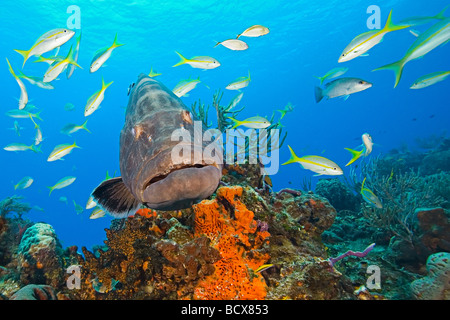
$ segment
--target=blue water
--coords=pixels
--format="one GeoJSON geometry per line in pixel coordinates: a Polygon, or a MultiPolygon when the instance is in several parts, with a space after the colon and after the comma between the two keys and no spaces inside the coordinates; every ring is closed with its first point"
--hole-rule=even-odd
{"type": "MultiPolygon", "coordinates": [[[[295,106],[294,112],[287,114],[282,122],[289,135],[280,152],[280,163],[289,159],[288,143],[299,156],[308,154],[323,155],[344,167],[351,157],[344,147],[352,148],[361,144],[361,135],[368,131],[376,144],[372,156],[385,153],[406,143],[413,150],[416,138],[442,134],[450,125],[449,80],[421,90],[410,90],[409,86],[419,77],[430,72],[449,70],[450,45],[439,47],[420,59],[407,63],[399,87],[393,89],[394,76],[392,71],[370,71],[376,68],[400,59],[415,39],[407,30],[387,34],[383,42],[370,50],[368,57],[360,57],[342,64],[336,62],[346,45],[357,35],[367,31],[367,7],[373,3],[381,8],[381,26],[385,23],[388,13],[393,8],[393,22],[413,16],[433,16],[449,3],[445,1],[399,1],[320,1],[164,1],[86,1],[32,1],[18,0],[2,3],[0,14],[1,27],[0,52],[2,59],[0,71],[2,100],[0,120],[2,148],[12,142],[32,144],[35,133],[34,126],[29,119],[18,119],[24,129],[19,138],[12,129],[14,120],[4,115],[6,111],[16,108],[20,91],[16,82],[9,72],[4,58],[8,57],[15,71],[22,67],[23,58],[12,49],[29,49],[40,35],[54,28],[65,27],[71,14],[66,11],[71,4],[80,7],[82,37],[78,62],[84,69],[77,69],[68,81],[64,73],[53,83],[55,90],[45,90],[32,85],[24,80],[31,102],[42,111],[43,122],[39,122],[45,139],[42,143],[42,153],[0,151],[2,170],[1,199],[14,194],[13,184],[28,174],[36,180],[30,188],[15,193],[25,197],[26,202],[44,208],[44,212],[32,210],[26,217],[34,221],[43,221],[53,225],[63,245],[92,246],[103,242],[111,217],[89,220],[90,209],[77,216],[72,200],[84,207],[91,192],[105,177],[107,171],[119,174],[119,133],[123,124],[125,107],[128,101],[127,89],[140,73],[149,73],[151,67],[163,75],[156,78],[172,89],[182,79],[199,77],[202,82],[182,100],[188,106],[199,99],[211,104],[213,93],[218,89],[224,90],[223,103],[228,103],[238,92],[224,89],[227,84],[250,71],[252,80],[249,86],[243,89],[244,95],[240,105],[246,107],[239,117],[243,119],[257,114],[270,117],[274,109],[281,109],[289,102],[295,106]],[[346,101],[340,98],[314,103],[314,87],[319,81],[314,78],[337,66],[350,68],[346,76],[362,78],[373,83],[373,88],[353,95],[346,101]],[[69,122],[80,124],[86,120],[83,114],[88,97],[101,88],[102,75],[106,82],[115,81],[107,90],[102,107],[89,117],[88,126],[92,134],[81,130],[69,137],[58,132],[69,122]],[[232,51],[220,46],[214,48],[215,42],[232,38],[254,24],[262,24],[270,29],[270,34],[257,38],[242,38],[251,47],[245,51],[232,51]],[[172,68],[179,60],[175,50],[188,57],[205,55],[215,57],[222,64],[218,69],[204,71],[185,65],[172,68]],[[98,49],[111,45],[116,32],[120,43],[127,44],[115,50],[105,66],[93,74],[88,73],[90,62],[98,49]],[[56,145],[75,141],[81,147],[65,157],[65,161],[46,162],[47,157],[56,145]],[[75,183],[64,189],[54,191],[49,198],[47,186],[51,186],[64,176],[77,176],[75,183]],[[76,110],[69,112],[64,110],[65,103],[73,103],[76,110]],[[58,200],[62,196],[68,197],[68,205],[58,200]]],[[[280,166],[278,173],[272,177],[275,191],[285,187],[299,188],[305,176],[315,184],[319,178],[297,165],[280,166]]],[[[30,58],[22,71],[27,75],[42,76],[48,67],[45,63],[33,63],[30,58]]],[[[60,55],[66,55],[76,36],[61,48],[60,55]]],[[[421,32],[431,25],[415,27],[421,32]]]]}

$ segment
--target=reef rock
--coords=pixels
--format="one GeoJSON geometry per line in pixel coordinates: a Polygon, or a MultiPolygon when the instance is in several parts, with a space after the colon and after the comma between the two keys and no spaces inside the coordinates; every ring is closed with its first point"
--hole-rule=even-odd
{"type": "Polygon", "coordinates": [[[18,262],[20,274],[20,279],[23,284],[46,284],[57,288],[63,280],[64,274],[63,264],[61,258],[63,251],[55,232],[51,225],[43,223],[36,223],[25,231],[18,248],[18,262]]]}
{"type": "Polygon", "coordinates": [[[427,175],[438,173],[442,171],[450,171],[450,150],[444,150],[442,151],[438,151],[432,152],[425,156],[420,167],[421,173],[427,175]]]}
{"type": "Polygon", "coordinates": [[[10,300],[57,300],[57,297],[52,287],[48,285],[40,285],[30,284],[20,289],[11,296],[10,300]]]}
{"type": "Polygon", "coordinates": [[[429,250],[429,254],[443,251],[450,252],[450,229],[449,216],[444,209],[439,207],[437,208],[419,208],[415,210],[415,213],[420,231],[420,233],[418,237],[422,245],[429,250]]]}
{"type": "Polygon", "coordinates": [[[350,189],[346,186],[338,179],[320,179],[317,184],[315,188],[315,193],[321,196],[326,198],[334,208],[338,211],[344,210],[348,210],[356,212],[359,211],[360,204],[360,200],[358,196],[354,195],[350,189]]]}
{"type": "Polygon", "coordinates": [[[428,272],[427,276],[412,282],[411,287],[412,292],[415,298],[419,300],[450,300],[450,253],[446,252],[440,252],[430,256],[427,261],[426,267],[428,272]]]}

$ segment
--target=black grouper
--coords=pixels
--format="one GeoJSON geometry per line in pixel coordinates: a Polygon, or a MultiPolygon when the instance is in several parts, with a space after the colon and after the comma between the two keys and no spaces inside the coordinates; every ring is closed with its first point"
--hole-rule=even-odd
{"type": "Polygon", "coordinates": [[[194,124],[193,116],[179,98],[175,95],[160,82],[145,75],[141,74],[131,92],[126,112],[125,123],[120,134],[120,153],[119,157],[121,176],[104,181],[93,191],[92,195],[95,201],[112,215],[116,217],[123,217],[133,214],[142,204],[149,208],[161,210],[177,210],[189,207],[194,204],[209,196],[216,190],[222,175],[222,162],[223,154],[219,152],[209,156],[203,154],[201,149],[217,142],[205,141],[200,142],[201,148],[189,148],[190,152],[183,152],[179,153],[181,160],[172,161],[172,149],[176,146],[181,144],[178,140],[170,138],[175,130],[184,128],[189,135],[194,137],[194,129],[202,136],[203,130],[194,124]],[[200,157],[201,161],[193,162],[200,157]]]}

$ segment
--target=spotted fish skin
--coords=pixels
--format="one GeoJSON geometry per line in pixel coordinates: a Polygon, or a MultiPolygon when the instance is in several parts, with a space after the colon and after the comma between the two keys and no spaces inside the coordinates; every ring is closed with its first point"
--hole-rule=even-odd
{"type": "Polygon", "coordinates": [[[171,137],[176,130],[183,130],[193,138],[197,136],[202,137],[203,133],[202,127],[195,124],[193,116],[179,98],[160,82],[142,73],[131,91],[127,108],[124,125],[120,134],[120,154],[119,154],[121,177],[106,180],[96,188],[92,194],[96,201],[114,216],[128,215],[138,209],[141,204],[153,209],[164,210],[176,210],[186,208],[199,201],[210,196],[216,189],[222,176],[222,153],[216,153],[213,158],[203,154],[203,150],[215,142],[205,141],[196,147],[186,144],[191,152],[182,153],[181,161],[173,162],[172,153],[173,148],[180,145],[180,141],[171,137]]]}

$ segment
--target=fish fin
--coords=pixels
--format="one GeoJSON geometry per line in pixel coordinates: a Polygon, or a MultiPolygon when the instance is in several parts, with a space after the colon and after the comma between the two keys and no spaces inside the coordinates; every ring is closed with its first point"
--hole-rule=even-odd
{"type": "Polygon", "coordinates": [[[366,180],[366,177],[365,177],[362,183],[361,190],[361,194],[363,190],[364,189],[364,185],[366,180]]]}
{"type": "Polygon", "coordinates": [[[73,46],[71,46],[68,54],[67,59],[68,63],[78,67],[82,69],[83,69],[74,59],[73,55],[74,53],[73,46]]]}
{"type": "Polygon", "coordinates": [[[350,96],[350,94],[342,96],[343,100],[346,101],[350,96]]]}
{"type": "Polygon", "coordinates": [[[187,61],[188,60],[179,53],[180,52],[175,51],[180,58],[181,59],[180,62],[179,62],[176,64],[171,67],[174,67],[185,64],[187,61]]]}
{"type": "Polygon", "coordinates": [[[14,51],[15,51],[23,56],[24,60],[23,65],[24,66],[26,61],[27,61],[29,57],[29,53],[31,52],[31,48],[30,50],[20,50],[14,49],[14,51]]]}
{"type": "Polygon", "coordinates": [[[227,117],[234,122],[234,126],[231,128],[234,129],[238,127],[238,126],[242,125],[242,121],[237,120],[231,117],[227,117]]]}
{"type": "Polygon", "coordinates": [[[222,43],[214,40],[215,44],[216,43],[214,47],[214,48],[218,46],[218,45],[222,43]]]}
{"type": "Polygon", "coordinates": [[[348,166],[354,162],[361,157],[364,151],[364,149],[360,150],[361,151],[351,149],[349,148],[345,148],[345,150],[349,151],[352,155],[352,159],[345,165],[348,166]]]}
{"type": "Polygon", "coordinates": [[[410,27],[410,25],[397,25],[393,23],[391,17],[392,13],[392,9],[389,14],[388,18],[384,27],[382,31],[387,32],[395,31],[404,29],[410,27]]]}
{"type": "Polygon", "coordinates": [[[17,76],[12,68],[12,67],[8,59],[9,58],[6,58],[8,65],[10,73],[12,74],[14,78],[17,78],[17,76]]]}
{"type": "Polygon", "coordinates": [[[104,79],[102,76],[102,89],[100,90],[106,90],[106,88],[107,88],[112,84],[113,84],[114,81],[112,81],[107,84],[105,84],[104,79]]]}
{"type": "Polygon", "coordinates": [[[117,38],[117,33],[116,33],[113,43],[112,47],[115,48],[125,45],[125,44],[118,43],[117,38]]]}
{"type": "Polygon", "coordinates": [[[91,133],[91,132],[87,127],[87,121],[89,120],[86,120],[81,126],[81,128],[85,130],[89,133],[91,133]]]}
{"type": "Polygon", "coordinates": [[[32,145],[30,149],[34,152],[37,153],[42,153],[43,151],[41,149],[41,145],[37,145],[36,147],[36,145],[32,145]]]}
{"type": "Polygon", "coordinates": [[[446,10],[448,9],[449,5],[447,5],[444,9],[435,16],[435,19],[442,20],[446,18],[445,15],[446,10]]]}
{"type": "Polygon", "coordinates": [[[121,177],[116,177],[102,182],[93,192],[92,195],[95,201],[114,217],[123,217],[134,214],[134,212],[140,207],[140,203],[133,195],[124,183],[121,177]]]}
{"type": "Polygon", "coordinates": [[[398,61],[375,69],[372,71],[386,70],[390,70],[394,71],[395,75],[395,83],[394,88],[397,86],[401,78],[403,72],[403,68],[405,64],[404,60],[402,59],[398,61]]]}
{"type": "Polygon", "coordinates": [[[323,92],[322,88],[321,88],[317,86],[315,88],[315,97],[316,103],[318,103],[322,100],[324,96],[323,97],[323,92]]]}
{"type": "Polygon", "coordinates": [[[283,165],[294,163],[299,161],[297,160],[301,159],[298,157],[290,146],[288,146],[288,147],[290,151],[290,157],[288,161],[282,164],[283,165]]]}
{"type": "Polygon", "coordinates": [[[320,85],[322,85],[324,80],[325,80],[325,77],[315,76],[314,77],[320,80],[320,85]]]}
{"type": "Polygon", "coordinates": [[[410,33],[417,38],[418,37],[419,37],[421,33],[417,30],[413,29],[412,29],[408,31],[410,32],[410,33]]]}
{"type": "Polygon", "coordinates": [[[51,187],[49,186],[46,187],[50,189],[49,196],[50,196],[52,192],[54,189],[54,188],[52,185],[51,187]]]}
{"type": "Polygon", "coordinates": [[[40,113],[43,111],[38,111],[40,112],[37,112],[34,116],[41,121],[42,121],[44,120],[40,117],[40,113]]]}

